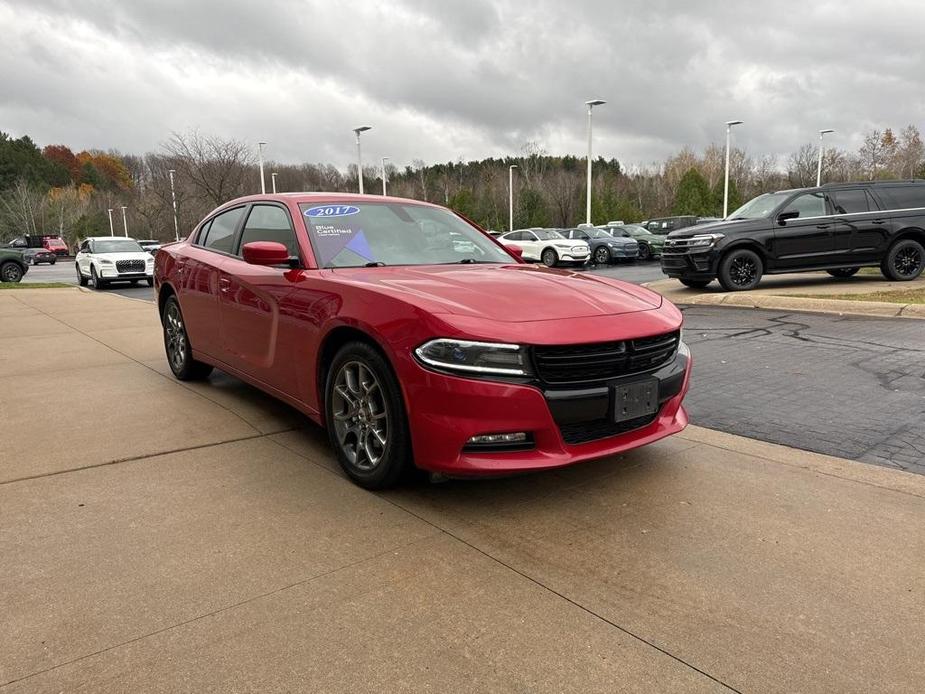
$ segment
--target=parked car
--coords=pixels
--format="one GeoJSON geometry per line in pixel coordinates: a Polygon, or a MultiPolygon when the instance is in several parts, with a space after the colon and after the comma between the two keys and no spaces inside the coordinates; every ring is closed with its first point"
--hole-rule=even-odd
{"type": "Polygon", "coordinates": [[[68,253],[68,247],[62,238],[58,235],[44,234],[37,234],[33,235],[23,235],[15,237],[4,244],[3,247],[20,249],[35,248],[43,248],[52,252],[59,256],[66,256],[68,253]]]}
{"type": "Polygon", "coordinates": [[[591,256],[594,263],[600,265],[609,264],[618,260],[626,260],[633,261],[638,257],[639,247],[635,240],[621,237],[615,238],[601,229],[593,227],[572,229],[561,229],[560,232],[565,238],[573,240],[582,240],[589,244],[591,251],[591,256]]]}
{"type": "Polygon", "coordinates": [[[28,266],[25,262],[21,251],[12,249],[0,249],[0,282],[15,283],[20,282],[28,270],[28,266]]]}
{"type": "Polygon", "coordinates": [[[664,242],[666,237],[659,234],[654,234],[643,227],[635,224],[616,224],[612,222],[600,228],[616,238],[624,237],[633,239],[637,242],[639,249],[638,256],[640,260],[647,260],[661,255],[664,242]]]}
{"type": "Polygon", "coordinates": [[[568,241],[558,230],[535,228],[514,231],[501,235],[498,239],[501,244],[508,246],[516,246],[522,249],[524,260],[541,261],[550,268],[563,263],[578,264],[585,264],[590,258],[590,247],[585,241],[568,241]]]}
{"type": "Polygon", "coordinates": [[[162,245],[160,241],[154,240],[137,240],[137,242],[144,250],[152,255],[156,254],[157,250],[159,250],[162,245]]]}
{"type": "Polygon", "coordinates": [[[757,286],[764,274],[811,271],[825,271],[837,278],[848,278],[865,266],[879,267],[884,276],[893,281],[909,281],[921,276],[925,264],[925,181],[879,181],[831,184],[819,187],[784,190],[758,196],[735,211],[725,221],[672,232],[665,241],[662,258],[662,271],[690,287],[703,288],[717,277],[726,291],[748,290],[757,286]]]}
{"type": "Polygon", "coordinates": [[[657,218],[640,222],[640,226],[655,234],[666,235],[672,231],[696,225],[698,217],[690,215],[657,218]]]}
{"type": "Polygon", "coordinates": [[[688,421],[682,403],[690,377],[690,353],[680,337],[682,315],[673,305],[648,289],[609,278],[527,265],[478,228],[447,209],[424,202],[377,196],[292,193],[239,198],[214,211],[183,241],[164,247],[155,257],[155,277],[167,359],[174,376],[182,380],[206,377],[216,366],[291,404],[327,429],[332,448],[347,475],[362,487],[379,488],[393,484],[412,466],[449,475],[492,475],[558,467],[635,448],[682,430],[688,421]],[[452,234],[467,238],[473,249],[462,253],[452,234]]]}
{"type": "Polygon", "coordinates": [[[53,265],[57,262],[57,256],[54,252],[44,248],[25,248],[22,252],[23,259],[27,265],[36,265],[45,263],[53,265]]]}
{"type": "Polygon", "coordinates": [[[80,286],[86,286],[91,282],[96,289],[102,289],[111,283],[125,281],[135,284],[142,280],[146,281],[149,286],[153,286],[153,278],[154,258],[141,247],[134,239],[108,236],[86,238],[79,246],[75,262],[76,270],[80,286]]]}
{"type": "Polygon", "coordinates": [[[68,247],[65,241],[59,236],[53,236],[45,235],[42,243],[44,248],[59,257],[66,257],[69,253],[68,247]]]}

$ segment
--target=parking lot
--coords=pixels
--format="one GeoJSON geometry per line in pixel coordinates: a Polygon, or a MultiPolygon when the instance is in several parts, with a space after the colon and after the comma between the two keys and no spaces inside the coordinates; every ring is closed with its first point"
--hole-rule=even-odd
{"type": "MultiPolygon", "coordinates": [[[[0,316],[11,329],[4,337],[0,372],[5,392],[18,394],[4,414],[5,448],[0,476],[0,607],[9,635],[0,649],[1,691],[268,691],[452,691],[464,679],[476,689],[494,691],[732,690],[737,691],[913,691],[925,677],[919,644],[925,636],[921,564],[925,485],[923,477],[691,427],[680,436],[622,456],[545,474],[434,485],[421,482],[384,494],[365,493],[341,477],[321,432],[295,412],[235,380],[216,373],[206,384],[175,382],[164,361],[155,307],[106,291],[20,290],[0,295],[0,316]]],[[[688,317],[705,334],[730,340],[738,326],[704,314],[688,317]]],[[[695,352],[706,377],[719,367],[695,352]]],[[[723,340],[700,338],[694,349],[723,340]]]]}

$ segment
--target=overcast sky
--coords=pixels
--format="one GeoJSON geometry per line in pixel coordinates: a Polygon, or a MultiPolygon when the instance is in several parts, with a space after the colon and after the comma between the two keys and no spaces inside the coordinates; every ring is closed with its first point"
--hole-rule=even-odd
{"type": "Polygon", "coordinates": [[[698,148],[724,139],[724,120],[742,119],[735,141],[753,155],[784,155],[817,136],[818,128],[836,128],[831,144],[852,150],[865,130],[913,123],[925,131],[925,2],[918,0],[753,1],[677,0],[322,0],[121,0],[0,0],[0,130],[16,135],[29,134],[41,145],[63,143],[75,149],[112,148],[135,153],[156,150],[173,132],[191,129],[250,141],[267,140],[266,157],[284,162],[330,162],[342,167],[354,160],[353,126],[374,126],[363,138],[366,163],[387,155],[399,166],[418,158],[430,162],[519,154],[525,141],[536,141],[551,154],[585,153],[586,99],[599,98],[609,102],[595,110],[595,153],[630,164],[657,161],[686,145],[698,148]]]}

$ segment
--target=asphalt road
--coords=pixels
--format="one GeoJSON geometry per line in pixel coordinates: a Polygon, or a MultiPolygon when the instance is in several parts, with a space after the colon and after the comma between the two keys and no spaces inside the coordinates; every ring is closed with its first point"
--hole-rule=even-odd
{"type": "MultiPolygon", "coordinates": [[[[57,282],[78,285],[73,257],[60,260],[53,265],[44,265],[31,266],[21,282],[25,283],[46,283],[57,282]]],[[[118,283],[110,286],[105,290],[132,298],[147,299],[153,299],[153,290],[143,283],[137,287],[127,283],[118,283]]]]}
{"type": "Polygon", "coordinates": [[[715,307],[690,307],[685,310],[685,339],[691,346],[696,366],[686,402],[693,424],[802,449],[925,474],[925,321],[850,317],[715,307]]]}

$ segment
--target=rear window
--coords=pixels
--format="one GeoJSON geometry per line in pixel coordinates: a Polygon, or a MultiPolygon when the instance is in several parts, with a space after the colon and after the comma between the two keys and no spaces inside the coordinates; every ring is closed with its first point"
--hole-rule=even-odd
{"type": "Polygon", "coordinates": [[[906,186],[889,186],[877,187],[875,190],[884,202],[887,208],[893,210],[901,209],[920,208],[925,207],[925,186],[917,185],[910,185],[906,186]]]}

